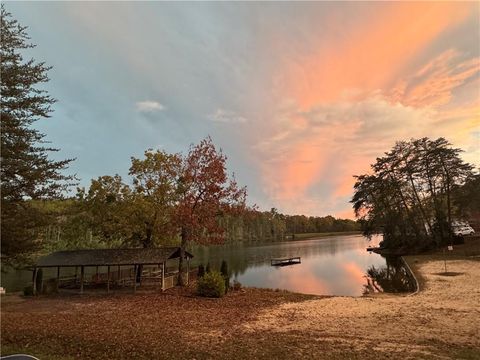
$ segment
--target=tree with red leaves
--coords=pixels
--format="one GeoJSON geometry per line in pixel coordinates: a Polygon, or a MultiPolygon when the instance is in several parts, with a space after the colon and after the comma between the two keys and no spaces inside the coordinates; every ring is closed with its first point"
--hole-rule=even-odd
{"type": "Polygon", "coordinates": [[[178,180],[178,201],[175,208],[174,221],[179,229],[181,237],[181,255],[179,265],[179,284],[183,286],[183,262],[185,250],[189,243],[194,242],[201,244],[208,244],[223,243],[225,232],[218,222],[219,217],[226,214],[239,213],[245,210],[246,194],[246,188],[238,186],[234,178],[229,178],[226,171],[226,157],[221,150],[218,152],[209,136],[197,145],[191,147],[189,152],[183,161],[181,175],[178,180]]]}

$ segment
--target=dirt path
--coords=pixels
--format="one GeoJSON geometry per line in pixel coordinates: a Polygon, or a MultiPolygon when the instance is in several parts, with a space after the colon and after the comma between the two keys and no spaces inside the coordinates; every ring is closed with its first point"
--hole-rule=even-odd
{"type": "Polygon", "coordinates": [[[480,359],[480,261],[458,260],[449,262],[449,271],[460,273],[456,276],[441,276],[443,262],[422,260],[417,266],[425,282],[425,289],[413,296],[385,296],[362,298],[340,297],[325,298],[265,290],[249,289],[216,300],[193,297],[187,292],[183,293],[81,297],[42,298],[2,302],[1,330],[2,354],[21,351],[35,354],[43,359],[119,359],[123,358],[176,359],[209,359],[214,358],[237,359],[266,358],[359,359],[480,359]]]}

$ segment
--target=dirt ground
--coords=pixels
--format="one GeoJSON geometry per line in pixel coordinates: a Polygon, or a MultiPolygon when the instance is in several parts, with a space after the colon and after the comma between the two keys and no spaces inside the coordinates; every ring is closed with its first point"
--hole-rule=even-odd
{"type": "Polygon", "coordinates": [[[18,297],[2,298],[1,333],[2,355],[15,352],[31,353],[42,359],[142,359],[250,359],[254,358],[277,359],[289,358],[300,359],[480,359],[480,263],[478,259],[448,261],[449,276],[442,275],[443,261],[417,256],[408,259],[420,276],[423,289],[418,294],[407,296],[385,295],[359,298],[345,297],[318,297],[269,290],[251,289],[232,293],[221,299],[208,299],[195,297],[190,290],[131,295],[123,294],[25,299],[18,297]]]}

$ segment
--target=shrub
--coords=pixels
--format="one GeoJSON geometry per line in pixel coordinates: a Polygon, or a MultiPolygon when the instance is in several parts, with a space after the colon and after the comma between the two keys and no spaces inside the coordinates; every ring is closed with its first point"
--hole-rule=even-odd
{"type": "Polygon", "coordinates": [[[203,265],[204,264],[200,264],[198,268],[197,278],[199,278],[203,277],[205,273],[205,269],[203,265]]]}
{"type": "Polygon", "coordinates": [[[222,297],[225,293],[225,281],[223,277],[219,272],[215,271],[210,271],[212,272],[207,273],[201,278],[198,279],[197,284],[197,291],[200,296],[209,297],[218,297],[216,298],[222,297]]]}
{"type": "Polygon", "coordinates": [[[206,266],[205,273],[210,273],[211,272],[210,263],[208,262],[206,266]]]}

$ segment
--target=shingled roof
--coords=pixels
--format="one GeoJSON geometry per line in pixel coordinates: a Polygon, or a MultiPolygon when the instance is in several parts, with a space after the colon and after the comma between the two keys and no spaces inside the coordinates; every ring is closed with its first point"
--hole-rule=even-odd
{"type": "MultiPolygon", "coordinates": [[[[35,265],[37,267],[54,267],[59,266],[63,267],[72,266],[97,266],[120,265],[150,264],[150,265],[162,263],[169,259],[180,258],[180,247],[164,247],[162,248],[147,248],[125,249],[98,249],[84,250],[62,251],[52,253],[39,259],[35,265]]],[[[185,256],[189,258],[194,256],[188,252],[185,252],[185,256]]]]}

